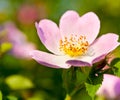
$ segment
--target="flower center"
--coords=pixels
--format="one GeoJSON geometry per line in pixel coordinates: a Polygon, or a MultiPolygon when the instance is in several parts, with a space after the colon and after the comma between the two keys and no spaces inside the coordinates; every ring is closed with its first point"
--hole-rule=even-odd
{"type": "Polygon", "coordinates": [[[64,39],[61,39],[60,42],[60,51],[61,51],[68,55],[72,57],[79,56],[85,54],[88,49],[89,44],[87,40],[86,41],[86,36],[84,36],[80,35],[82,36],[74,35],[73,34],[68,37],[64,37],[64,39]]]}

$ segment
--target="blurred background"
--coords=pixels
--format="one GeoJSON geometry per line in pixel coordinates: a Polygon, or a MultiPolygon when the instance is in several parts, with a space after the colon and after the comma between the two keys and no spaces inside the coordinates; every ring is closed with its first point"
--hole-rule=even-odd
{"type": "MultiPolygon", "coordinates": [[[[28,52],[25,48],[26,46],[30,47],[30,50],[35,48],[40,50],[47,51],[45,47],[42,44],[37,35],[37,33],[35,27],[35,21],[39,22],[41,19],[46,18],[52,20],[58,24],[61,16],[65,11],[70,10],[74,10],[78,12],[81,16],[87,12],[91,11],[95,12],[98,16],[101,22],[100,36],[101,35],[110,32],[111,32],[115,33],[119,35],[120,31],[120,0],[0,0],[0,90],[3,97],[3,100],[64,100],[65,94],[66,96],[63,86],[61,73],[62,75],[62,70],[60,69],[54,69],[43,66],[21,53],[23,51],[21,50],[28,52]],[[22,44],[24,44],[24,48],[23,46],[22,44]],[[20,42],[23,41],[23,43],[20,42]]],[[[86,96],[87,99],[82,99],[82,97],[86,95],[81,94],[76,96],[75,100],[91,100],[90,98],[86,96]]]]}

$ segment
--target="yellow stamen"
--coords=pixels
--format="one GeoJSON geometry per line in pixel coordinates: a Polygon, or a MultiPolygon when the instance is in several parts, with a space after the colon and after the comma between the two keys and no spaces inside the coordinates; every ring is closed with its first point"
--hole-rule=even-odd
{"type": "Polygon", "coordinates": [[[69,37],[64,37],[64,39],[62,40],[60,40],[60,50],[66,54],[73,57],[74,56],[79,56],[85,53],[86,53],[86,52],[88,49],[89,44],[88,41],[87,41],[85,36],[81,36],[73,35],[73,34],[69,37]]]}

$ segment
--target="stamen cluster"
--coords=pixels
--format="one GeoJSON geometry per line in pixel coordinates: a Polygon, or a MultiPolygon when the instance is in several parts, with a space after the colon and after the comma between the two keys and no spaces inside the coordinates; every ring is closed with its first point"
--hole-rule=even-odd
{"type": "Polygon", "coordinates": [[[88,49],[89,44],[87,40],[86,41],[86,36],[80,36],[72,34],[70,37],[64,37],[64,39],[61,39],[60,42],[60,50],[64,52],[64,53],[69,55],[70,56],[79,56],[85,53],[86,53],[86,52],[88,49]]]}

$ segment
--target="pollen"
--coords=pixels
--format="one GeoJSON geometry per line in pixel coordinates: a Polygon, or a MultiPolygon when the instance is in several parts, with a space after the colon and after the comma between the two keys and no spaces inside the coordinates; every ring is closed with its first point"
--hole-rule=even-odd
{"type": "Polygon", "coordinates": [[[88,41],[86,40],[86,36],[84,36],[80,35],[80,36],[72,34],[73,35],[71,35],[68,37],[64,37],[64,39],[61,39],[60,42],[60,51],[61,51],[68,55],[72,57],[80,56],[86,53],[88,49],[89,45],[88,41]]]}

